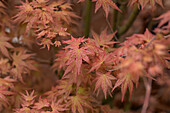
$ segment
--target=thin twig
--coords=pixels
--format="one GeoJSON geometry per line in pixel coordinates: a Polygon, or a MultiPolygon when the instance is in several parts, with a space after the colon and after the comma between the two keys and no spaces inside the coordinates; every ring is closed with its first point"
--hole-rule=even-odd
{"type": "Polygon", "coordinates": [[[117,68],[108,70],[106,71],[115,71],[120,69],[121,68],[117,68]]]}
{"type": "Polygon", "coordinates": [[[153,37],[149,43],[144,47],[147,48],[148,48],[151,43],[157,38],[155,37],[153,37]]]}
{"type": "Polygon", "coordinates": [[[50,60],[46,60],[38,58],[35,58],[34,60],[42,64],[50,64],[51,63],[50,60]]]}
{"type": "MultiPolygon", "coordinates": [[[[148,48],[152,42],[157,38],[155,37],[153,37],[149,43],[144,47],[147,48],[148,48]]],[[[170,35],[168,35],[163,37],[166,39],[170,37],[170,35]]]]}
{"type": "MultiPolygon", "coordinates": [[[[106,17],[106,21],[112,33],[114,33],[114,32],[110,23],[108,19],[106,17]]],[[[116,35],[114,36],[117,42],[118,41],[119,41],[116,35]]],[[[103,12],[104,17],[105,15],[105,13],[103,12]]]]}
{"type": "MultiPolygon", "coordinates": [[[[114,32],[108,19],[106,17],[106,21],[112,33],[114,32]]],[[[104,11],[103,14],[105,17],[104,11]]]]}
{"type": "Polygon", "coordinates": [[[168,35],[163,37],[166,39],[170,37],[170,35],[168,35]]]}

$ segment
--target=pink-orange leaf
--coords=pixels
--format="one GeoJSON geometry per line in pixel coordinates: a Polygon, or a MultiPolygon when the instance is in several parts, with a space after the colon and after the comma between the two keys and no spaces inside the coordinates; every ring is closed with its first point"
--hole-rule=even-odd
{"type": "Polygon", "coordinates": [[[89,97],[88,99],[88,96],[77,94],[76,96],[72,96],[68,98],[70,99],[69,103],[71,106],[72,113],[77,113],[77,111],[80,113],[85,113],[84,108],[88,108],[92,109],[92,108],[89,102],[88,101],[89,97]]]}
{"type": "Polygon", "coordinates": [[[0,78],[0,102],[2,99],[5,103],[9,104],[8,100],[6,96],[9,95],[13,95],[14,93],[10,91],[9,92],[9,88],[12,88],[13,86],[14,85],[7,80],[0,78]]]}
{"type": "Polygon", "coordinates": [[[167,33],[168,34],[170,32],[170,11],[167,11],[167,12],[156,18],[156,20],[160,20],[159,24],[158,24],[158,28],[164,29],[163,30],[166,30],[165,34],[167,33]],[[167,25],[166,26],[163,26],[164,25],[167,23],[167,25]],[[163,27],[162,26],[163,26],[163,27]],[[162,27],[162,28],[161,27],[162,27]]]}
{"type": "Polygon", "coordinates": [[[111,34],[107,35],[107,28],[106,28],[101,32],[100,36],[98,35],[93,31],[92,32],[93,38],[95,39],[91,39],[96,45],[94,46],[101,47],[105,47],[109,48],[109,45],[112,45],[116,43],[115,41],[111,41],[114,36],[116,32],[111,34]]]}
{"type": "Polygon", "coordinates": [[[66,55],[70,57],[69,58],[67,62],[66,61],[66,65],[68,65],[68,69],[67,67],[65,74],[64,75],[70,71],[74,68],[75,65],[76,67],[76,73],[74,74],[80,74],[80,71],[82,63],[83,60],[87,62],[88,64],[90,61],[88,56],[86,55],[91,54],[92,54],[89,50],[88,52],[88,47],[81,47],[82,44],[86,41],[88,40],[83,38],[85,37],[79,38],[77,38],[77,39],[71,36],[71,40],[65,41],[64,42],[64,43],[69,44],[69,45],[64,48],[69,50],[66,55]]]}
{"type": "Polygon", "coordinates": [[[107,18],[110,10],[109,11],[109,6],[110,6],[115,9],[121,12],[122,12],[112,0],[93,0],[91,1],[96,1],[95,11],[96,13],[98,9],[102,6],[106,14],[106,18],[107,18]]]}
{"type": "Polygon", "coordinates": [[[0,33],[0,50],[4,56],[5,55],[7,57],[9,57],[9,54],[7,49],[9,48],[13,48],[13,46],[7,41],[11,40],[7,37],[6,37],[4,33],[0,33]]]}
{"type": "Polygon", "coordinates": [[[103,64],[106,62],[108,62],[109,59],[110,61],[109,57],[111,57],[111,54],[107,54],[103,52],[101,52],[99,56],[96,56],[94,62],[91,64],[92,68],[88,71],[91,72],[95,70],[98,70],[102,65],[103,64]]]}
{"type": "Polygon", "coordinates": [[[129,88],[130,96],[131,99],[133,88],[133,84],[132,79],[133,79],[131,75],[129,74],[124,74],[126,75],[121,75],[121,79],[120,77],[115,84],[114,89],[113,87],[112,91],[116,88],[121,85],[122,99],[123,102],[124,98],[124,97],[127,90],[127,88],[129,88]]]}
{"type": "Polygon", "coordinates": [[[148,4],[152,6],[152,8],[155,7],[156,2],[158,4],[162,7],[163,7],[163,5],[162,0],[130,0],[129,3],[131,5],[135,4],[137,2],[141,5],[142,9],[148,4]]]}
{"type": "Polygon", "coordinates": [[[95,73],[97,74],[97,76],[95,80],[96,82],[94,93],[97,89],[99,93],[101,87],[105,96],[105,100],[107,97],[107,93],[108,91],[111,96],[110,91],[109,89],[112,88],[112,80],[113,80],[117,79],[112,75],[111,76],[110,72],[104,73],[106,74],[99,72],[95,73]]]}
{"type": "Polygon", "coordinates": [[[50,104],[49,103],[47,99],[45,98],[46,99],[42,99],[40,96],[39,101],[40,102],[35,103],[33,108],[38,109],[38,110],[44,107],[49,107],[50,104]]]}
{"type": "Polygon", "coordinates": [[[66,105],[63,105],[59,102],[61,101],[56,102],[52,101],[51,107],[52,109],[52,113],[60,113],[60,112],[68,110],[65,106],[66,105]]]}

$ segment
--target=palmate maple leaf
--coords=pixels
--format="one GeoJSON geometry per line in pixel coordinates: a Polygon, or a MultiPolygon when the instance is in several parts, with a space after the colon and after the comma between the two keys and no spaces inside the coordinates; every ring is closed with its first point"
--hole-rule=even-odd
{"type": "Polygon", "coordinates": [[[0,61],[0,73],[3,75],[8,74],[10,72],[11,68],[11,66],[9,62],[9,59],[5,59],[1,58],[0,61]]]}
{"type": "Polygon", "coordinates": [[[42,42],[37,44],[39,45],[43,45],[43,47],[41,47],[41,49],[47,47],[48,50],[50,50],[50,45],[54,45],[53,44],[51,41],[51,39],[44,38],[40,41],[42,42]]]}
{"type": "Polygon", "coordinates": [[[158,28],[155,29],[156,32],[158,32],[158,30],[160,31],[160,30],[163,30],[165,32],[166,35],[168,33],[170,32],[170,11],[168,11],[165,13],[159,16],[159,17],[155,18],[155,20],[160,20],[160,22],[159,21],[158,28]],[[163,26],[165,24],[167,23],[167,25],[166,26],[163,26]],[[163,27],[162,26],[163,26],[163,27]],[[162,28],[161,28],[162,27],[162,28]]]}
{"type": "Polygon", "coordinates": [[[15,109],[15,112],[18,113],[38,113],[38,111],[34,109],[32,109],[32,105],[34,104],[35,98],[36,96],[34,94],[34,90],[29,94],[27,90],[26,91],[25,90],[26,94],[22,93],[20,93],[22,100],[21,98],[22,103],[21,106],[23,107],[15,109]]]}
{"type": "Polygon", "coordinates": [[[28,15],[32,15],[30,14],[34,11],[32,6],[31,5],[28,1],[29,0],[27,0],[24,2],[21,1],[21,4],[23,5],[17,6],[20,12],[16,15],[12,18],[14,18],[14,22],[22,23],[23,21],[23,23],[28,22],[29,18],[30,19],[28,15]]]}
{"type": "Polygon", "coordinates": [[[64,41],[62,42],[67,44],[69,45],[64,48],[66,49],[70,48],[69,49],[79,48],[79,45],[87,41],[88,40],[83,38],[85,37],[79,38],[75,38],[72,36],[71,35],[71,40],[64,41]]]}
{"type": "Polygon", "coordinates": [[[170,20],[170,11],[167,11],[167,12],[156,18],[154,19],[159,20],[161,20],[159,23],[158,27],[160,27],[164,24],[168,22],[169,24],[170,20]]]}
{"type": "Polygon", "coordinates": [[[40,21],[42,21],[39,23],[42,23],[44,25],[50,22],[54,22],[52,17],[51,13],[46,11],[45,9],[43,10],[41,10],[42,6],[46,6],[43,4],[36,3],[38,2],[34,0],[31,2],[30,2],[27,0],[24,2],[21,1],[21,5],[19,6],[17,6],[19,10],[19,13],[14,16],[13,19],[14,17],[14,22],[23,23],[27,23],[26,30],[27,31],[29,30],[36,24],[40,21]]]}
{"type": "Polygon", "coordinates": [[[35,100],[34,98],[36,97],[34,94],[34,90],[33,90],[30,95],[26,89],[25,93],[26,91],[26,94],[22,93],[20,93],[22,97],[23,101],[22,100],[22,104],[23,102],[22,107],[27,107],[33,104],[35,100]]]}
{"type": "Polygon", "coordinates": [[[53,14],[54,12],[53,16],[56,20],[63,21],[67,23],[68,24],[73,23],[77,23],[73,21],[75,20],[72,20],[72,18],[79,18],[79,16],[78,16],[69,10],[72,10],[71,5],[70,3],[66,2],[64,1],[66,0],[59,0],[57,1],[56,1],[49,5],[49,9],[51,7],[53,14]]]}
{"type": "Polygon", "coordinates": [[[106,14],[106,18],[108,18],[109,9],[109,5],[110,6],[115,9],[121,12],[122,12],[112,0],[93,0],[91,1],[96,1],[95,12],[96,13],[98,9],[102,6],[106,14]]]}
{"type": "Polygon", "coordinates": [[[26,54],[26,51],[22,51],[18,52],[14,52],[13,56],[12,54],[13,61],[13,65],[17,67],[18,67],[22,66],[27,67],[27,65],[25,61],[27,59],[31,57],[33,55],[31,54],[26,54]]]}
{"type": "Polygon", "coordinates": [[[142,9],[148,4],[149,4],[153,7],[151,8],[155,7],[155,5],[156,3],[160,5],[162,8],[163,6],[162,0],[130,0],[129,3],[131,5],[135,4],[137,2],[141,5],[142,9]]]}
{"type": "Polygon", "coordinates": [[[11,95],[15,94],[14,93],[10,91],[9,92],[9,88],[12,88],[13,86],[13,85],[10,81],[9,82],[7,78],[7,80],[0,78],[0,101],[4,101],[5,103],[9,104],[9,102],[6,96],[11,95]]]}
{"type": "Polygon", "coordinates": [[[97,72],[96,75],[97,77],[93,80],[96,81],[94,92],[97,91],[97,96],[99,93],[101,87],[102,89],[106,100],[107,96],[107,92],[109,92],[110,96],[111,94],[109,90],[111,87],[112,89],[112,81],[116,79],[113,75],[110,74],[110,72],[104,73],[106,74],[99,72],[97,72]]]}
{"type": "Polygon", "coordinates": [[[121,79],[120,77],[115,84],[113,89],[111,90],[114,91],[114,89],[121,85],[122,99],[123,102],[124,98],[127,88],[129,88],[130,96],[129,100],[131,98],[133,89],[133,79],[130,77],[133,77],[129,74],[124,74],[126,75],[121,75],[121,79]]]}
{"type": "Polygon", "coordinates": [[[51,106],[52,110],[53,111],[48,113],[61,113],[63,111],[67,111],[69,109],[65,107],[67,106],[63,104],[60,104],[62,103],[58,100],[57,102],[52,101],[51,106]]]}
{"type": "Polygon", "coordinates": [[[6,36],[5,35],[4,33],[0,32],[0,50],[2,54],[9,58],[10,57],[9,54],[8,50],[6,49],[13,48],[13,47],[8,41],[11,39],[6,36]]]}
{"type": "Polygon", "coordinates": [[[93,31],[92,32],[93,38],[95,39],[91,39],[89,40],[95,43],[95,46],[100,47],[104,48],[103,47],[109,48],[109,45],[112,45],[116,43],[115,41],[111,41],[114,36],[116,33],[117,32],[107,35],[107,28],[106,28],[101,32],[100,36],[98,35],[93,31]]]}
{"type": "Polygon", "coordinates": [[[145,34],[135,34],[131,36],[126,38],[127,39],[129,39],[125,41],[120,45],[124,45],[123,49],[125,46],[125,50],[128,46],[128,48],[135,45],[140,45],[142,47],[143,45],[143,47],[147,45],[147,44],[151,42],[151,39],[152,41],[155,36],[156,35],[154,35],[147,29],[146,30],[144,33],[145,34]]]}
{"type": "MultiPolygon", "coordinates": [[[[144,67],[141,62],[137,61],[135,61],[132,59],[128,59],[124,61],[123,62],[120,66],[122,69],[120,69],[120,73],[118,75],[118,79],[115,84],[113,89],[112,90],[112,91],[119,86],[121,86],[122,98],[122,102],[124,99],[124,97],[128,87],[130,95],[129,101],[131,99],[133,90],[133,84],[135,83],[137,88],[138,84],[139,78],[141,76],[144,76],[145,72],[144,74],[145,70],[144,72],[144,67]]],[[[147,77],[149,77],[148,75],[147,77]]]]}
{"type": "Polygon", "coordinates": [[[37,41],[38,44],[44,46],[41,48],[45,48],[47,45],[47,49],[49,50],[51,45],[60,46],[61,44],[61,42],[56,39],[56,36],[64,36],[71,35],[67,32],[67,28],[63,28],[61,23],[60,22],[56,22],[56,24],[52,24],[54,25],[47,28],[44,28],[44,26],[38,26],[37,31],[36,29],[37,37],[36,39],[41,41],[39,42],[37,41]],[[53,38],[53,42],[52,40],[53,38]]]}
{"type": "Polygon", "coordinates": [[[57,70],[58,75],[63,67],[64,69],[66,65],[65,65],[69,58],[69,56],[65,54],[67,54],[67,51],[59,51],[58,55],[57,53],[56,55],[57,59],[56,57],[55,62],[52,67],[53,71],[57,70]]]}
{"type": "Polygon", "coordinates": [[[84,109],[87,108],[92,109],[91,105],[89,101],[89,97],[88,96],[84,94],[85,95],[79,94],[78,93],[74,96],[71,96],[68,98],[69,100],[68,104],[72,107],[71,108],[72,113],[77,113],[77,111],[80,113],[85,113],[84,109]]]}
{"type": "Polygon", "coordinates": [[[71,23],[75,23],[72,20],[72,18],[77,18],[78,16],[74,14],[74,13],[70,11],[71,9],[70,4],[66,2],[63,0],[54,1],[49,4],[48,3],[47,1],[42,2],[38,2],[35,0],[31,1],[33,2],[28,2],[28,0],[25,1],[27,2],[21,2],[21,4],[19,7],[18,5],[19,13],[12,18],[16,19],[13,21],[20,23],[27,23],[26,31],[31,30],[29,29],[35,27],[35,25],[42,25],[46,27],[50,25],[50,26],[55,23],[59,23],[64,21],[65,22],[68,24],[71,23]]]}
{"type": "Polygon", "coordinates": [[[58,82],[59,84],[54,87],[52,87],[52,89],[44,94],[48,96],[48,98],[52,99],[57,97],[60,96],[60,100],[62,100],[61,96],[64,98],[70,95],[73,89],[72,85],[73,86],[74,85],[70,84],[70,81],[66,80],[59,80],[58,82]]]}
{"type": "Polygon", "coordinates": [[[42,99],[40,95],[39,100],[39,101],[35,103],[34,104],[33,108],[36,109],[40,110],[41,109],[44,107],[49,107],[50,105],[50,104],[46,98],[42,99]]]}
{"type": "Polygon", "coordinates": [[[85,37],[79,38],[75,38],[71,36],[71,40],[65,41],[63,42],[69,45],[64,48],[69,50],[66,55],[69,57],[68,62],[67,60],[66,65],[68,65],[68,68],[66,70],[64,75],[65,75],[69,72],[76,66],[76,71],[75,69],[76,73],[74,74],[80,74],[80,71],[83,60],[88,63],[90,62],[89,57],[86,55],[92,54],[88,49],[88,47],[80,47],[83,43],[87,41],[88,40],[83,38],[85,37]]]}
{"type": "Polygon", "coordinates": [[[91,64],[92,68],[90,69],[88,73],[89,73],[95,70],[97,71],[102,65],[106,63],[106,64],[110,64],[108,63],[112,61],[111,60],[110,57],[111,59],[111,54],[106,54],[105,52],[101,52],[100,54],[99,52],[99,56],[97,56],[93,59],[95,59],[93,63],[91,64]]]}
{"type": "Polygon", "coordinates": [[[122,55],[126,55],[125,56],[115,67],[116,69],[120,69],[118,75],[118,80],[115,84],[114,89],[113,87],[113,91],[116,87],[121,86],[122,98],[122,102],[123,100],[127,90],[128,88],[130,93],[130,97],[129,100],[131,98],[133,89],[133,85],[135,82],[136,86],[137,86],[139,82],[139,78],[142,77],[147,77],[153,79],[154,76],[163,74],[163,68],[167,66],[165,62],[166,50],[166,46],[161,43],[160,43],[162,39],[166,41],[168,44],[168,40],[164,39],[165,38],[160,39],[151,33],[150,33],[148,29],[147,28],[144,34],[134,34],[133,36],[126,38],[129,40],[127,40],[121,44],[125,45],[120,48],[118,48],[115,55],[121,57],[122,55]]]}
{"type": "Polygon", "coordinates": [[[28,54],[26,49],[25,51],[24,48],[16,48],[16,49],[12,55],[12,59],[13,61],[12,65],[13,67],[11,71],[16,78],[20,78],[18,79],[23,82],[22,78],[22,74],[25,73],[30,74],[28,73],[32,70],[34,70],[34,71],[38,69],[34,66],[35,61],[31,59],[33,56],[33,54],[28,54]]]}
{"type": "MultiPolygon", "coordinates": [[[[95,9],[95,14],[97,12],[100,7],[102,7],[104,10],[106,14],[106,18],[108,18],[109,10],[110,12],[110,7],[108,6],[110,6],[115,9],[121,12],[122,12],[112,0],[92,0],[92,2],[96,2],[95,9]]],[[[82,2],[86,0],[84,0],[79,0],[79,2],[82,2]]]]}

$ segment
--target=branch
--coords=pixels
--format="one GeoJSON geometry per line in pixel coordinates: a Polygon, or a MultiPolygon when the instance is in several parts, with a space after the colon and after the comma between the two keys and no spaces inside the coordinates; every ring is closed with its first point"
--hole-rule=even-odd
{"type": "Polygon", "coordinates": [[[84,34],[86,38],[89,36],[90,28],[91,12],[92,5],[92,1],[91,0],[87,0],[86,5],[85,18],[85,29],[84,34]]]}
{"type": "Polygon", "coordinates": [[[39,58],[35,58],[34,60],[42,64],[49,64],[50,65],[51,64],[50,60],[41,59],[39,58]]]}
{"type": "Polygon", "coordinates": [[[115,31],[117,26],[116,27],[117,23],[116,25],[117,22],[117,18],[118,12],[116,9],[113,9],[113,28],[112,26],[113,30],[114,31],[115,31]]]}
{"type": "Polygon", "coordinates": [[[129,18],[128,19],[127,23],[119,29],[117,36],[121,36],[123,34],[127,32],[134,22],[140,11],[138,7],[138,5],[136,5],[131,14],[129,18]]]}
{"type": "MultiPolygon", "coordinates": [[[[106,18],[105,18],[108,25],[112,33],[117,32],[113,30],[111,25],[108,19],[106,18]]],[[[119,41],[116,35],[114,36],[116,41],[119,41]]],[[[103,12],[104,17],[105,15],[105,13],[103,12]]]]}
{"type": "Polygon", "coordinates": [[[120,23],[121,23],[124,16],[124,14],[126,11],[125,10],[127,9],[127,5],[128,1],[126,0],[122,0],[118,1],[120,2],[120,9],[123,13],[118,12],[117,19],[118,17],[116,24],[117,28],[119,28],[120,23]]]}
{"type": "Polygon", "coordinates": [[[152,87],[152,79],[148,78],[148,80],[145,78],[143,78],[144,83],[146,90],[144,102],[141,113],[146,113],[149,103],[150,96],[152,87]]]}

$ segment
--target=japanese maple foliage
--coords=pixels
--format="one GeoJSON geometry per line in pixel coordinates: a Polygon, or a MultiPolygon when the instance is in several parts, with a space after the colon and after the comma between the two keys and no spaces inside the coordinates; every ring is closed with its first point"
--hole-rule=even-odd
{"type": "MultiPolygon", "coordinates": [[[[95,13],[100,9],[98,8],[102,7],[106,14],[106,18],[108,18],[109,10],[110,12],[110,6],[115,9],[121,12],[122,12],[115,3],[111,0],[92,0],[92,2],[96,2],[95,9],[95,13]]],[[[79,0],[79,2],[86,1],[84,0],[79,0]]]]}
{"type": "Polygon", "coordinates": [[[160,5],[162,8],[163,6],[162,0],[129,0],[129,4],[132,5],[136,3],[140,5],[139,6],[141,5],[142,9],[147,5],[148,5],[148,4],[152,6],[152,8],[155,8],[156,3],[160,5]]]}
{"type": "Polygon", "coordinates": [[[170,18],[170,11],[167,11],[167,12],[156,18],[154,19],[159,20],[161,20],[158,26],[159,27],[155,29],[155,32],[160,32],[161,33],[168,34],[170,29],[170,20],[169,22],[170,18]],[[164,26],[163,27],[164,24],[168,24],[164,26]]]}
{"type": "MultiPolygon", "coordinates": [[[[131,14],[129,23],[122,24],[122,28],[117,25],[115,32],[113,32],[108,15],[113,15],[113,13],[110,9],[111,6],[118,14],[115,18],[122,20],[122,7],[126,6],[126,9],[132,8],[132,5],[136,4],[144,10],[147,5],[154,7],[158,4],[163,7],[163,0],[130,0],[124,3],[123,0],[120,3],[113,0],[93,0],[89,2],[95,2],[94,12],[100,12],[99,8],[102,7],[106,15],[107,26],[100,28],[100,33],[97,33],[95,29],[91,30],[88,37],[86,36],[76,36],[76,32],[80,32],[82,28],[78,29],[80,21],[74,19],[81,19],[73,8],[73,7],[80,3],[85,4],[84,0],[77,0],[76,2],[64,0],[19,0],[11,2],[10,0],[2,0],[0,3],[0,27],[0,112],[5,113],[9,112],[22,113],[104,113],[112,113],[117,110],[110,107],[117,92],[121,91],[122,102],[128,98],[131,100],[134,91],[136,90],[134,86],[138,87],[147,81],[152,80],[156,82],[157,78],[165,75],[170,66],[169,62],[170,56],[169,52],[170,34],[170,11],[153,18],[148,26],[144,27],[145,31],[142,33],[133,31],[132,35],[126,34],[128,35],[119,36],[119,31],[123,28],[129,29],[128,27],[133,23],[135,14],[131,14]],[[16,12],[14,17],[11,8],[12,3],[16,12]],[[157,21],[156,25],[149,27],[155,19],[157,21]],[[47,61],[43,59],[45,53],[49,59],[47,61]],[[125,97],[127,92],[129,92],[129,97],[125,97]],[[105,105],[104,100],[110,101],[105,105]],[[38,49],[38,52],[34,52],[38,49]],[[40,52],[44,50],[46,52],[40,52]]],[[[87,17],[93,15],[86,15],[87,17]]]]}
{"type": "Polygon", "coordinates": [[[65,2],[64,0],[56,1],[49,3],[51,1],[47,0],[42,0],[38,1],[34,0],[32,2],[28,2],[28,0],[25,1],[27,2],[20,2],[23,4],[19,6],[17,6],[20,12],[16,15],[13,17],[15,22],[24,24],[25,23],[27,24],[26,31],[27,32],[28,32],[32,29],[34,30],[36,35],[37,35],[37,39],[40,39],[40,45],[43,45],[43,48],[48,47],[49,50],[51,44],[52,45],[60,46],[60,43],[56,37],[57,35],[61,36],[65,36],[70,34],[69,33],[65,31],[68,29],[64,27],[63,22],[65,22],[65,24],[75,23],[71,18],[75,18],[79,17],[77,16],[72,12],[70,11],[71,9],[70,4],[65,2]],[[53,38],[53,42],[51,41],[53,38]]]}

